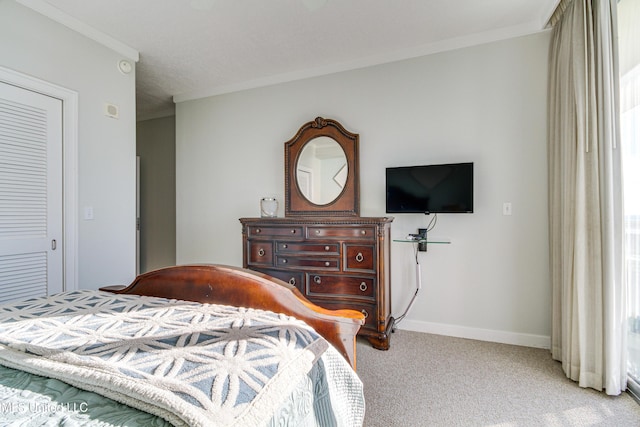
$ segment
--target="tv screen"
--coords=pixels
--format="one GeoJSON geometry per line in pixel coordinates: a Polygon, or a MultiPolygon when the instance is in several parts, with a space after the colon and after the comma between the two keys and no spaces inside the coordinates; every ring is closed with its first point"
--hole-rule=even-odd
{"type": "Polygon", "coordinates": [[[386,213],[473,213],[473,163],[457,163],[455,164],[447,164],[401,167],[391,167],[386,169],[386,213]]]}

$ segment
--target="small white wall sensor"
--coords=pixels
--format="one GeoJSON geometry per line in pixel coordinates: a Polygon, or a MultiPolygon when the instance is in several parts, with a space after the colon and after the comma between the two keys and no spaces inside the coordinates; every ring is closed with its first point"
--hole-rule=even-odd
{"type": "Polygon", "coordinates": [[[119,107],[113,104],[107,103],[105,105],[105,115],[112,118],[118,119],[119,117],[119,107]]]}

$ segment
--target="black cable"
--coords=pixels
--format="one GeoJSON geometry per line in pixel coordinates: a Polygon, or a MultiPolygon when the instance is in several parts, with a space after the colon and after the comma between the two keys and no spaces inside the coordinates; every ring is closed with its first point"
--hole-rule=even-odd
{"type": "Polygon", "coordinates": [[[427,232],[432,231],[435,226],[437,222],[437,214],[434,214],[433,218],[432,218],[427,226],[427,232]]]}

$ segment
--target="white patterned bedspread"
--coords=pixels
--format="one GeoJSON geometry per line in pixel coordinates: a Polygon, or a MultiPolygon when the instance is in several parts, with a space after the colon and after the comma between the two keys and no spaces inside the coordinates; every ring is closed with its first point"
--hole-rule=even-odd
{"type": "MultiPolygon", "coordinates": [[[[248,426],[285,424],[295,418],[304,425],[361,425],[364,413],[362,385],[345,360],[314,331],[302,322],[287,316],[258,310],[127,295],[116,295],[93,291],[75,291],[0,307],[0,364],[9,367],[63,381],[84,390],[89,390],[163,418],[176,425],[225,425],[248,426]],[[313,389],[312,398],[296,399],[303,389],[313,389]]],[[[3,397],[1,409],[22,408],[17,402],[15,407],[3,397]]],[[[4,386],[4,395],[13,393],[4,386]]],[[[24,395],[13,392],[16,399],[24,395]]]]}

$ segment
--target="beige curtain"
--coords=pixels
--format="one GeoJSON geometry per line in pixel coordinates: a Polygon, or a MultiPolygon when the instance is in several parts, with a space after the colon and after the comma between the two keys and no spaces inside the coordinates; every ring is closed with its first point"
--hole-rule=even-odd
{"type": "Polygon", "coordinates": [[[552,356],[561,362],[566,375],[583,386],[605,391],[614,396],[626,389],[626,347],[623,225],[619,139],[619,104],[616,34],[616,0],[563,0],[550,24],[554,25],[550,50],[548,164],[549,188],[550,254],[553,298],[552,321],[552,356]]]}

